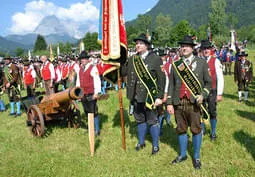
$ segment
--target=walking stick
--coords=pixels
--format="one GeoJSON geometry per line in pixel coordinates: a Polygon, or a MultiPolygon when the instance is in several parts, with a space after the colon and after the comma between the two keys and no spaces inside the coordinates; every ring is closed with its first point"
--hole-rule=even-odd
{"type": "Polygon", "coordinates": [[[88,124],[89,136],[90,150],[92,158],[94,156],[95,144],[95,140],[94,125],[94,113],[88,113],[88,124]]]}
{"type": "Polygon", "coordinates": [[[124,118],[123,107],[122,93],[121,88],[121,80],[120,73],[120,69],[118,69],[118,92],[119,98],[120,114],[121,125],[122,135],[122,146],[125,151],[126,151],[126,147],[125,134],[124,118]]]}

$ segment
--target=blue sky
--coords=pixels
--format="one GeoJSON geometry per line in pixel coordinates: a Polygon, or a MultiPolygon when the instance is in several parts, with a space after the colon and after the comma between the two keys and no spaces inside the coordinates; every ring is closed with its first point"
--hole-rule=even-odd
{"type": "MultiPolygon", "coordinates": [[[[1,17],[0,30],[0,36],[5,36],[9,34],[25,34],[31,32],[38,25],[40,21],[44,16],[51,15],[56,15],[60,19],[70,24],[74,27],[83,24],[88,23],[92,23],[98,21],[98,19],[100,0],[1,0],[1,8],[0,13],[1,17]]],[[[155,6],[158,0],[122,0],[125,22],[136,18],[138,14],[142,14],[150,9],[155,6]]],[[[95,31],[95,27],[88,30],[95,31]]]]}

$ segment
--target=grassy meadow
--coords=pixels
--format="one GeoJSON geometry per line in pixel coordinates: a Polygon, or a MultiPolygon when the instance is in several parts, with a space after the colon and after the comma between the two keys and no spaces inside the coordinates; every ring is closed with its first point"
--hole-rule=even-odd
{"type": "MultiPolygon", "coordinates": [[[[36,138],[32,136],[26,124],[26,115],[23,111],[22,117],[16,118],[8,116],[9,110],[0,114],[0,177],[84,177],[101,176],[134,177],[151,176],[156,177],[175,176],[184,177],[182,176],[196,177],[200,176],[209,177],[251,177],[255,175],[255,80],[250,86],[249,102],[245,103],[238,103],[237,86],[234,84],[233,75],[225,77],[225,85],[223,101],[218,104],[218,123],[217,132],[218,138],[215,143],[210,141],[208,127],[207,128],[207,133],[203,138],[201,153],[202,170],[194,170],[192,163],[192,153],[191,138],[189,139],[188,158],[185,162],[173,166],[169,163],[178,155],[178,149],[177,136],[175,130],[174,116],[171,117],[171,126],[164,125],[163,130],[163,134],[160,139],[160,151],[156,156],[151,156],[151,140],[149,134],[146,140],[147,147],[140,152],[136,152],[134,148],[137,142],[136,129],[136,125],[134,117],[128,115],[128,109],[129,103],[125,96],[126,91],[122,89],[125,123],[126,145],[126,152],[122,148],[118,95],[115,90],[109,90],[110,97],[106,100],[99,101],[99,110],[101,122],[101,135],[95,138],[95,153],[94,158],[90,156],[89,140],[88,135],[87,122],[83,113],[83,125],[77,129],[72,128],[68,129],[64,123],[54,124],[47,125],[47,133],[45,137],[41,138],[36,138]]],[[[248,58],[255,63],[255,50],[250,50],[248,58]]],[[[7,95],[3,96],[3,98],[7,104],[7,95]]]]}

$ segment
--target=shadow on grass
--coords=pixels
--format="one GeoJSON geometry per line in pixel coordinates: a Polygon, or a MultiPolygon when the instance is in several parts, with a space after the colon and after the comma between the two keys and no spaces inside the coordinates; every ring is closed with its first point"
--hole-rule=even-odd
{"type": "MultiPolygon", "coordinates": [[[[81,114],[81,120],[82,118],[81,125],[80,127],[84,129],[88,129],[88,119],[84,112],[81,114]]],[[[100,113],[97,115],[99,116],[100,124],[100,129],[104,126],[102,125],[108,121],[108,116],[104,114],[100,113]]]]}
{"type": "MultiPolygon", "coordinates": [[[[53,129],[57,128],[58,129],[67,129],[68,127],[68,121],[63,118],[57,118],[59,119],[54,119],[47,121],[45,121],[45,127],[46,129],[44,137],[48,137],[53,131],[53,129]]],[[[87,117],[83,111],[82,110],[81,117],[81,121],[78,128],[87,129],[88,129],[88,121],[87,117]]],[[[104,123],[108,121],[108,116],[103,114],[99,114],[100,122],[100,129],[104,123]]],[[[72,126],[71,128],[73,128],[72,126]]]]}
{"type": "Polygon", "coordinates": [[[223,97],[233,99],[231,100],[236,100],[237,102],[238,98],[237,92],[235,95],[231,94],[228,94],[224,93],[223,97]]]}
{"type": "MultiPolygon", "coordinates": [[[[136,131],[137,133],[136,128],[137,126],[135,121],[130,121],[128,112],[126,112],[128,111],[124,109],[123,111],[124,121],[124,125],[125,129],[128,128],[129,128],[129,134],[130,134],[132,138],[136,136],[136,131]]],[[[119,110],[117,111],[116,112],[113,119],[113,125],[111,126],[116,127],[120,127],[121,129],[121,121],[120,112],[119,110]]],[[[126,130],[125,131],[126,133],[126,130]]]]}
{"type": "Polygon", "coordinates": [[[101,143],[101,140],[96,138],[95,139],[95,153],[99,147],[101,143]]]}
{"type": "Polygon", "coordinates": [[[250,83],[254,85],[249,85],[249,93],[248,100],[250,100],[244,103],[248,106],[255,106],[255,82],[250,83]]]}
{"type": "Polygon", "coordinates": [[[55,128],[60,129],[67,129],[68,127],[67,121],[63,119],[59,118],[57,119],[49,120],[45,121],[45,133],[44,137],[46,138],[46,137],[50,136],[55,128]]]}
{"type": "Polygon", "coordinates": [[[176,130],[173,126],[173,124],[169,124],[171,125],[163,125],[163,131],[161,136],[160,137],[160,142],[168,145],[174,149],[177,153],[176,157],[178,155],[179,151],[178,138],[177,140],[178,134],[177,136],[176,130]]]}
{"type": "Polygon", "coordinates": [[[240,110],[235,110],[236,114],[240,116],[241,118],[245,118],[249,120],[251,120],[255,122],[255,114],[253,112],[249,112],[240,110]]]}
{"type": "MultiPolygon", "coordinates": [[[[254,81],[250,83],[249,88],[254,89],[255,89],[255,79],[254,81]]],[[[253,78],[255,77],[254,75],[253,78]]]]}
{"type": "Polygon", "coordinates": [[[255,137],[250,135],[250,134],[247,133],[242,130],[238,130],[240,131],[236,131],[233,135],[234,139],[239,143],[246,148],[248,152],[252,155],[252,156],[255,161],[255,137]]]}

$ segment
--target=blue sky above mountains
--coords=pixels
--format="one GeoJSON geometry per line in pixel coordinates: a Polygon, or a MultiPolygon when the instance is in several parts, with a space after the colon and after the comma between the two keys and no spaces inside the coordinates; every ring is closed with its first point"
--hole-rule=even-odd
{"type": "MultiPolygon", "coordinates": [[[[73,33],[75,37],[80,37],[80,35],[88,31],[93,32],[98,30],[98,23],[100,0],[33,0],[1,0],[1,12],[0,35],[5,36],[9,34],[25,34],[33,32],[40,23],[43,18],[47,16],[54,15],[60,20],[62,24],[66,24],[67,28],[73,33]]],[[[137,0],[122,0],[125,20],[128,21],[136,18],[138,14],[142,14],[150,9],[155,6],[158,0],[139,0],[139,4],[137,0]]]]}

